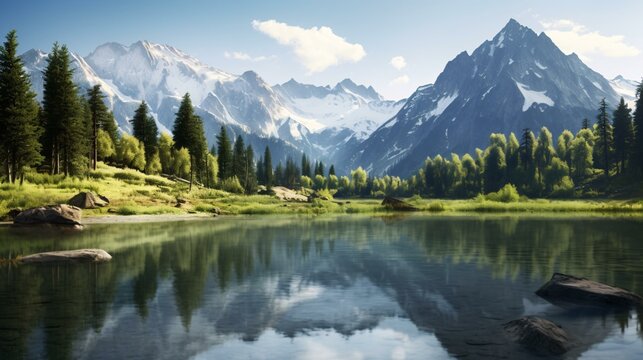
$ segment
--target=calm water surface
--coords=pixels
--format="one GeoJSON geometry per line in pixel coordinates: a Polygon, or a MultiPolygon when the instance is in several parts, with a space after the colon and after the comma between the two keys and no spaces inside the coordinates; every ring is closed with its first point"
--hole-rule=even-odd
{"type": "Polygon", "coordinates": [[[384,218],[356,216],[333,217],[266,217],[236,218],[183,222],[107,225],[90,225],[83,232],[25,230],[0,226],[0,257],[5,258],[39,251],[99,247],[113,254],[111,263],[95,265],[0,266],[0,359],[364,359],[531,358],[529,354],[505,339],[501,324],[530,313],[558,322],[574,339],[575,346],[563,359],[643,359],[643,313],[593,314],[564,311],[534,296],[534,291],[556,271],[587,277],[643,293],[643,220],[633,218],[473,217],[442,217],[420,216],[384,218]]]}

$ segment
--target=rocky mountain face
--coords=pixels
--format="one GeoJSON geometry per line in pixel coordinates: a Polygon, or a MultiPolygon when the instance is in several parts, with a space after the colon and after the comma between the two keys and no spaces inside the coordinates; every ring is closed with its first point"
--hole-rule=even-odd
{"type": "Polygon", "coordinates": [[[407,175],[418,169],[427,156],[471,153],[478,147],[483,148],[487,145],[489,134],[495,132],[519,132],[526,127],[537,131],[544,125],[556,134],[565,129],[577,130],[580,126],[583,118],[594,118],[599,101],[603,98],[615,105],[619,97],[608,80],[585,65],[575,54],[565,56],[545,33],[538,34],[512,19],[493,39],[483,43],[471,54],[462,52],[449,62],[434,84],[420,87],[408,100],[399,112],[354,149],[346,152],[347,157],[341,161],[351,167],[362,165],[373,174],[389,173],[399,175],[407,175]]]}

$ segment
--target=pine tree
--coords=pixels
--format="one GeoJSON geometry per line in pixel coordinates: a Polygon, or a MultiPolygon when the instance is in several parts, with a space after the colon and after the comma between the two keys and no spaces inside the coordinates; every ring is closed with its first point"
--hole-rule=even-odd
{"type": "Polygon", "coordinates": [[[39,108],[32,91],[29,77],[24,71],[22,62],[17,55],[18,42],[15,29],[7,34],[5,42],[0,50],[0,159],[4,160],[5,174],[9,182],[15,182],[18,178],[22,184],[25,168],[38,164],[42,159],[40,154],[41,146],[39,140],[41,129],[39,125],[39,108]]]}
{"type": "Polygon", "coordinates": [[[589,127],[589,120],[586,118],[584,118],[582,122],[581,130],[582,129],[588,129],[589,127]]]}
{"type": "Polygon", "coordinates": [[[245,152],[245,179],[246,181],[244,186],[247,194],[251,194],[256,192],[257,185],[257,181],[256,172],[254,161],[254,151],[251,145],[247,145],[245,152]]]}
{"type": "Polygon", "coordinates": [[[76,86],[73,81],[73,72],[71,68],[69,52],[65,45],[61,46],[55,43],[48,59],[48,63],[44,73],[43,108],[43,115],[45,126],[43,139],[45,156],[51,165],[51,173],[56,174],[64,173],[65,175],[78,174],[83,171],[85,149],[87,144],[86,128],[83,124],[83,112],[80,104],[76,86]]]}
{"type": "MultiPolygon", "coordinates": [[[[598,167],[603,169],[605,176],[609,178],[610,162],[611,153],[613,142],[613,131],[612,126],[610,123],[607,111],[607,105],[605,99],[602,99],[599,107],[599,113],[597,117],[597,125],[596,129],[597,135],[597,139],[595,149],[598,153],[601,161],[598,163],[598,167]]],[[[596,157],[594,160],[598,160],[596,157]]]]}
{"type": "Polygon", "coordinates": [[[336,176],[335,169],[333,164],[332,163],[329,169],[329,176],[336,176]]]}
{"type": "Polygon", "coordinates": [[[631,158],[633,172],[637,173],[641,177],[643,177],[643,78],[640,84],[638,85],[636,95],[637,95],[636,108],[633,118],[634,128],[634,141],[631,158]]]}
{"type": "Polygon", "coordinates": [[[523,179],[522,183],[528,191],[532,188],[535,181],[535,157],[534,157],[536,145],[535,137],[533,133],[529,128],[525,128],[522,133],[520,147],[520,165],[523,179]]]}
{"type": "Polygon", "coordinates": [[[217,152],[218,156],[217,160],[219,168],[219,178],[222,180],[229,178],[233,176],[232,163],[232,151],[230,141],[227,135],[225,127],[221,125],[221,129],[219,134],[217,137],[217,152]]]}
{"type": "Polygon", "coordinates": [[[242,186],[245,188],[246,184],[247,176],[246,168],[247,164],[245,157],[245,145],[242,137],[239,134],[233,146],[232,165],[232,176],[236,176],[242,186]]]}
{"type": "Polygon", "coordinates": [[[272,162],[270,148],[266,146],[263,159],[263,177],[265,181],[265,186],[269,191],[274,183],[274,180],[272,162]]]}
{"type": "Polygon", "coordinates": [[[280,161],[275,168],[274,175],[274,180],[275,184],[281,186],[285,185],[284,180],[284,168],[281,162],[282,161],[280,161]]]}
{"type": "Polygon", "coordinates": [[[158,130],[154,118],[148,114],[148,106],[143,100],[135,112],[134,117],[129,121],[132,125],[132,132],[133,136],[143,143],[145,147],[146,160],[150,159],[157,149],[158,143],[158,130]]]}
{"type": "Polygon", "coordinates": [[[306,176],[310,178],[311,176],[311,171],[310,162],[308,158],[305,153],[302,156],[302,161],[301,168],[302,176],[306,176]]]}
{"type": "Polygon", "coordinates": [[[623,172],[632,143],[633,139],[633,131],[631,111],[622,97],[619,104],[613,115],[613,130],[615,159],[618,173],[623,172]]]}
{"type": "Polygon", "coordinates": [[[195,171],[199,178],[204,178],[203,172],[207,173],[207,160],[205,156],[207,151],[207,143],[205,137],[202,120],[194,112],[189,94],[186,93],[183,98],[178,110],[174,125],[174,145],[176,149],[184,148],[188,150],[190,159],[190,190],[191,190],[195,171]]]}
{"type": "Polygon", "coordinates": [[[90,142],[90,156],[92,167],[95,171],[98,158],[98,136],[99,130],[103,130],[110,134],[113,142],[117,141],[111,133],[115,128],[113,116],[109,111],[103,100],[104,96],[100,85],[96,85],[87,90],[87,102],[89,114],[90,142]]]}

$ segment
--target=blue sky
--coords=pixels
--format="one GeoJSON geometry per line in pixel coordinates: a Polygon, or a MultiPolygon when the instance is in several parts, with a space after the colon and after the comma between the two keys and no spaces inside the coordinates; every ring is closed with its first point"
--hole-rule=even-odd
{"type": "Polygon", "coordinates": [[[342,0],[310,1],[161,1],[157,0],[69,1],[3,0],[0,6],[0,32],[5,33],[11,29],[17,29],[22,52],[32,48],[49,49],[56,40],[84,56],[100,44],[112,41],[127,44],[144,40],[172,45],[210,65],[232,73],[253,69],[271,84],[284,82],[292,77],[301,82],[323,85],[335,83],[349,77],[357,82],[372,85],[388,98],[398,99],[410,95],[417,86],[433,82],[448,61],[463,50],[472,51],[485,40],[492,38],[511,17],[539,32],[545,30],[565,52],[575,51],[594,69],[609,78],[619,74],[638,81],[643,74],[643,30],[640,20],[643,10],[643,1],[593,1],[589,0],[545,1],[419,1],[374,1],[342,0]]]}

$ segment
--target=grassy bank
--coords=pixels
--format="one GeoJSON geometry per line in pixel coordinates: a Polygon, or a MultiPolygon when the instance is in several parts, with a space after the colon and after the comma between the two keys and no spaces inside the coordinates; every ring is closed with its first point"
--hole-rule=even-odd
{"type": "MultiPolygon", "coordinates": [[[[63,203],[80,191],[93,191],[107,196],[111,202],[109,207],[84,211],[84,216],[151,214],[213,213],[218,210],[224,214],[312,214],[335,213],[383,213],[387,210],[380,205],[381,199],[337,199],[333,201],[316,200],[310,203],[284,202],[272,196],[262,195],[239,195],[212,189],[194,189],[190,193],[186,184],[174,182],[159,176],[149,176],[133,170],[124,170],[100,164],[98,170],[91,172],[87,179],[68,178],[38,174],[28,174],[24,185],[0,184],[0,214],[4,214],[12,208],[26,208],[48,204],[63,203]],[[177,208],[177,198],[186,202],[177,208]]],[[[417,196],[407,200],[423,212],[515,212],[519,213],[534,212],[581,212],[604,213],[629,213],[643,215],[643,203],[640,199],[630,200],[570,200],[522,199],[512,202],[491,201],[482,197],[466,200],[451,200],[423,199],[417,196]]]]}

